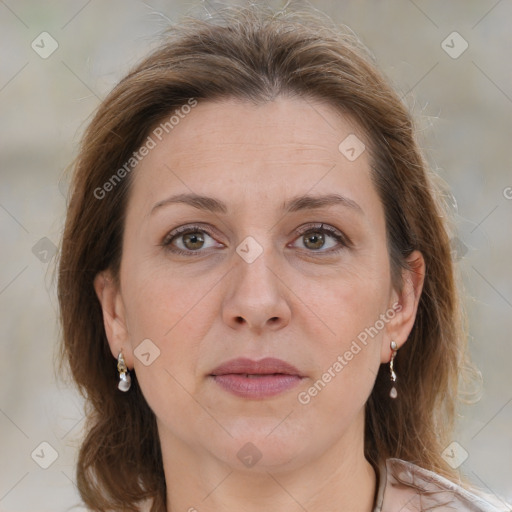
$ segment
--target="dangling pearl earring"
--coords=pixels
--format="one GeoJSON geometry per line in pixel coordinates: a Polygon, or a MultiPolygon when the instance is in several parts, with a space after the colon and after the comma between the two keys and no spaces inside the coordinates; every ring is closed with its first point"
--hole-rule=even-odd
{"type": "Polygon", "coordinates": [[[121,351],[118,356],[117,369],[119,373],[119,378],[118,389],[126,393],[130,388],[131,384],[131,379],[121,351]]]}
{"type": "Polygon", "coordinates": [[[396,399],[398,394],[396,388],[394,384],[395,383],[397,379],[393,364],[394,363],[394,359],[396,356],[398,347],[395,341],[391,341],[390,345],[393,352],[392,353],[390,361],[390,368],[391,380],[393,383],[393,385],[390,391],[389,395],[392,399],[396,399]]]}

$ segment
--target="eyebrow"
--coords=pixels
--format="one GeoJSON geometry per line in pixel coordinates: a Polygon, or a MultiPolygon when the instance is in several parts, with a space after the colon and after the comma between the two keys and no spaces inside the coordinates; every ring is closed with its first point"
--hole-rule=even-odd
{"type": "MultiPolygon", "coordinates": [[[[320,196],[304,195],[294,197],[284,202],[282,206],[283,213],[291,213],[303,210],[319,209],[324,207],[339,206],[345,207],[364,215],[362,208],[354,200],[338,194],[328,194],[320,196]]],[[[228,213],[228,208],[226,204],[220,200],[214,198],[193,193],[175,195],[158,202],[152,207],[151,214],[161,207],[176,204],[187,204],[197,209],[220,214],[224,214],[228,213]]]]}

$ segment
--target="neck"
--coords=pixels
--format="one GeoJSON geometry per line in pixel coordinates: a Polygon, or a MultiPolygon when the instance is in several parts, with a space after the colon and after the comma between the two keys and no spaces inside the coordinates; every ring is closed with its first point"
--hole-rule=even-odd
{"type": "Polygon", "coordinates": [[[165,476],[167,484],[167,512],[217,512],[221,510],[243,510],[247,512],[297,512],[301,511],[316,512],[331,510],[357,512],[372,512],[376,488],[376,475],[372,465],[364,458],[362,437],[356,445],[354,436],[327,447],[326,451],[301,466],[295,466],[290,469],[264,467],[257,464],[251,468],[240,470],[228,465],[205,450],[190,446],[171,436],[165,434],[161,439],[165,476]]]}

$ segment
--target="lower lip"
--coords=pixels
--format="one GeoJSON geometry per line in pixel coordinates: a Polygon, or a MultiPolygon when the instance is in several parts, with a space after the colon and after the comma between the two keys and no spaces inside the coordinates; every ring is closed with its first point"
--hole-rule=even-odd
{"type": "Polygon", "coordinates": [[[247,377],[241,374],[226,374],[224,375],[212,376],[215,382],[225,389],[233,394],[241,397],[254,399],[270,397],[277,395],[294,387],[303,379],[300,376],[283,374],[272,374],[253,377],[247,377]]]}

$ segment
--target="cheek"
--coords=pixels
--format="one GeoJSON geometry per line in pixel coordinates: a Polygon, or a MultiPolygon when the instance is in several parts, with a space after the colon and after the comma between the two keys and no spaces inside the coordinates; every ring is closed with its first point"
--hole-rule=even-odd
{"type": "Polygon", "coordinates": [[[156,391],[159,384],[168,390],[180,384],[188,390],[193,391],[198,371],[197,363],[201,352],[201,343],[207,334],[217,310],[212,301],[213,295],[211,291],[217,279],[203,277],[191,278],[180,277],[167,269],[155,266],[145,272],[144,263],[130,267],[126,266],[126,280],[123,284],[123,294],[128,298],[126,302],[126,314],[129,337],[134,355],[134,367],[139,381],[144,389],[156,391]],[[150,356],[140,357],[149,352],[150,356]]]}
{"type": "Polygon", "coordinates": [[[364,406],[372,390],[380,364],[381,344],[386,323],[382,318],[388,321],[391,317],[386,317],[387,291],[378,281],[373,280],[373,285],[368,281],[364,287],[362,282],[356,283],[352,286],[338,287],[329,294],[324,294],[324,313],[329,329],[334,332],[317,337],[310,348],[316,370],[308,383],[297,398],[302,407],[303,414],[315,421],[329,421],[333,432],[341,432],[364,406]]]}
{"type": "MultiPolygon", "coordinates": [[[[360,268],[357,272],[348,273],[334,281],[330,285],[310,294],[308,306],[321,317],[322,335],[314,339],[314,351],[318,373],[314,376],[319,381],[317,388],[323,395],[322,401],[326,411],[332,406],[336,407],[347,398],[363,404],[370,392],[380,364],[381,345],[386,326],[392,317],[387,310],[390,290],[390,278],[385,266],[372,268],[368,265],[363,272],[360,268]]],[[[311,396],[316,392],[312,389],[311,396]]]]}
{"type": "Polygon", "coordinates": [[[142,262],[126,265],[125,269],[126,281],[123,285],[123,295],[128,296],[127,313],[129,320],[130,336],[135,339],[142,336],[164,341],[172,338],[175,331],[183,329],[183,321],[189,317],[198,315],[198,310],[202,314],[204,310],[203,301],[215,283],[214,276],[184,277],[180,269],[172,268],[157,262],[142,262]]]}
{"type": "Polygon", "coordinates": [[[372,262],[359,264],[350,268],[343,268],[335,278],[313,286],[304,287],[302,294],[304,301],[312,312],[322,319],[326,329],[324,338],[329,344],[346,343],[353,339],[366,328],[374,325],[385,311],[388,304],[391,286],[389,273],[384,260],[380,266],[376,260],[372,262]]]}
{"type": "MultiPolygon", "coordinates": [[[[213,308],[207,297],[208,283],[198,280],[191,286],[190,279],[185,282],[159,269],[144,273],[141,264],[138,268],[138,274],[132,273],[125,288],[126,295],[130,297],[126,310],[128,321],[130,342],[132,347],[134,368],[139,385],[148,404],[159,419],[165,418],[165,425],[173,425],[178,431],[181,424],[192,426],[201,412],[192,397],[196,394],[198,364],[201,352],[201,341],[207,333],[206,327],[211,320],[207,315],[212,314],[213,308]],[[180,411],[180,421],[176,422],[175,411],[180,411]]],[[[180,434],[186,436],[186,430],[180,434]]]]}

